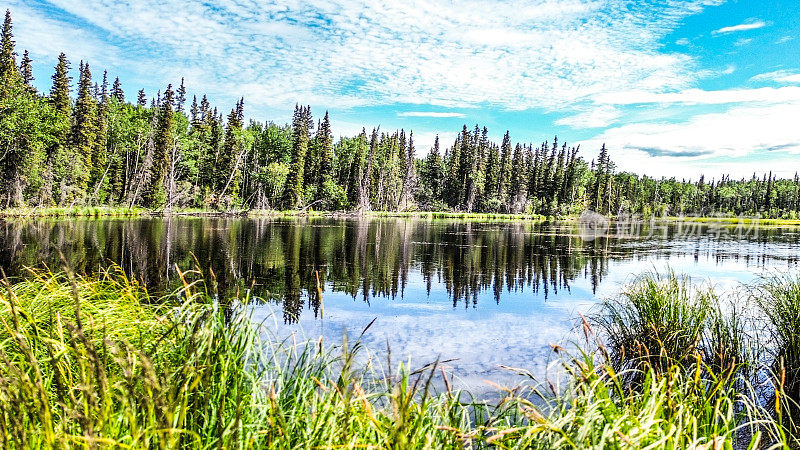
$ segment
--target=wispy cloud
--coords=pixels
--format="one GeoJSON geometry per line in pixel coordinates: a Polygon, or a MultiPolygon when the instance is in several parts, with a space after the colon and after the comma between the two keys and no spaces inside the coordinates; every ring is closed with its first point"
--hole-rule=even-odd
{"type": "Polygon", "coordinates": [[[621,116],[621,112],[616,108],[609,106],[601,106],[590,110],[573,115],[561,118],[555,121],[556,125],[568,126],[574,129],[597,128],[606,127],[612,124],[621,116]]]}
{"type": "Polygon", "coordinates": [[[411,111],[407,112],[403,112],[396,114],[400,117],[415,117],[438,118],[462,118],[466,116],[464,113],[452,112],[439,112],[417,111],[411,111]]]}
{"type": "MultiPolygon", "coordinates": [[[[366,3],[356,0],[295,1],[287,3],[227,0],[212,3],[171,0],[140,0],[132,3],[106,0],[50,0],[35,6],[58,10],[60,30],[47,31],[56,42],[81,29],[93,29],[112,52],[135,55],[130,60],[116,59],[117,69],[130,71],[138,78],[162,86],[184,75],[190,88],[209,92],[213,97],[232,100],[244,93],[250,106],[290,109],[296,102],[339,108],[396,104],[425,104],[452,108],[486,105],[508,110],[568,110],[592,96],[633,87],[653,91],[688,88],[698,75],[692,58],[682,53],[663,53],[660,42],[688,16],[717,0],[687,0],[660,3],[602,2],[591,0],[512,0],[486,7],[486,3],[476,0],[455,3],[449,0],[415,0],[405,3],[366,3]]],[[[10,0],[12,9],[27,5],[29,0],[10,0]]],[[[18,39],[24,44],[31,40],[20,32],[18,39]]]]}
{"type": "Polygon", "coordinates": [[[757,20],[758,21],[748,22],[732,26],[725,27],[712,31],[712,34],[724,34],[736,32],[753,30],[765,27],[767,23],[763,21],[757,20]]]}
{"type": "Polygon", "coordinates": [[[688,119],[676,122],[654,122],[626,124],[606,130],[597,137],[582,144],[582,148],[598,148],[602,142],[615,150],[614,160],[619,162],[621,169],[650,173],[655,165],[659,168],[661,173],[687,177],[724,171],[735,176],[742,176],[763,170],[785,169],[781,176],[792,176],[797,165],[793,162],[800,153],[800,128],[794,124],[800,112],[800,99],[770,105],[756,106],[734,106],[720,113],[699,114],[688,119]],[[752,159],[753,155],[764,151],[773,151],[790,163],[776,163],[775,159],[762,161],[752,159]],[[726,161],[721,167],[719,161],[726,161]]]}
{"type": "Polygon", "coordinates": [[[692,89],[669,93],[656,93],[644,91],[628,91],[602,94],[594,97],[595,103],[603,105],[629,105],[652,104],[681,104],[704,105],[717,105],[737,103],[763,103],[776,104],[794,101],[800,101],[800,87],[792,86],[785,86],[776,88],[770,87],[747,89],[708,90],[692,89]]]}
{"type": "Polygon", "coordinates": [[[800,72],[791,71],[785,70],[776,71],[760,74],[755,76],[750,79],[753,81],[771,81],[781,83],[795,84],[800,84],[800,72]]]}

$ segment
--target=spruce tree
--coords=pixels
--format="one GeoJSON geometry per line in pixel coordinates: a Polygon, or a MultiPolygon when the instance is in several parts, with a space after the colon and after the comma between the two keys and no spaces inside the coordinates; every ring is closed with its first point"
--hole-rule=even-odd
{"type": "Polygon", "coordinates": [[[322,183],[329,182],[333,176],[333,141],[328,110],[326,111],[323,119],[317,130],[318,141],[319,161],[318,166],[319,178],[322,183]]]}
{"type": "Polygon", "coordinates": [[[512,213],[520,213],[524,211],[527,195],[527,187],[526,178],[527,168],[525,162],[525,155],[521,145],[517,144],[513,153],[513,158],[511,170],[510,190],[511,210],[512,213]]]}
{"type": "Polygon", "coordinates": [[[81,61],[78,90],[78,95],[75,106],[71,139],[72,147],[75,154],[74,186],[77,190],[75,196],[85,195],[93,168],[92,158],[97,140],[98,129],[97,104],[92,93],[92,75],[88,64],[81,61]]]}
{"type": "Polygon", "coordinates": [[[498,193],[498,185],[500,181],[501,168],[500,155],[500,151],[497,145],[491,145],[486,159],[485,176],[485,187],[482,202],[484,206],[494,199],[499,200],[498,193]]]}
{"type": "Polygon", "coordinates": [[[194,95],[193,100],[190,111],[190,123],[193,128],[198,126],[200,119],[199,107],[197,101],[196,95],[194,95]]]}
{"type": "Polygon", "coordinates": [[[57,65],[55,67],[55,72],[52,77],[53,83],[50,93],[50,100],[57,112],[61,113],[65,117],[69,118],[71,111],[70,88],[71,79],[69,76],[70,64],[63,52],[59,56],[57,65]]]}
{"type": "Polygon", "coordinates": [[[415,153],[415,148],[413,138],[413,129],[409,134],[408,143],[406,147],[406,154],[404,155],[405,161],[404,167],[405,171],[403,181],[401,195],[401,202],[400,207],[404,210],[411,208],[414,202],[414,194],[416,182],[415,153]]]}
{"type": "Polygon", "coordinates": [[[25,50],[21,59],[19,69],[22,81],[32,93],[36,91],[32,84],[34,77],[32,69],[32,60],[30,59],[28,50],[25,50]]]}
{"type": "Polygon", "coordinates": [[[4,88],[20,81],[20,75],[15,60],[15,54],[14,49],[15,43],[13,39],[13,27],[10,10],[6,10],[5,18],[0,35],[0,82],[4,88]]]}
{"type": "Polygon", "coordinates": [[[176,109],[179,113],[184,111],[184,106],[186,99],[186,90],[184,82],[184,78],[181,78],[181,83],[179,87],[176,92],[177,96],[176,97],[176,109]]]}
{"type": "Polygon", "coordinates": [[[460,171],[461,167],[461,146],[460,139],[457,139],[453,146],[447,159],[448,171],[448,175],[445,182],[445,202],[452,208],[459,208],[460,196],[462,190],[461,175],[460,171]]]}
{"type": "Polygon", "coordinates": [[[292,151],[290,169],[284,190],[283,203],[285,208],[290,209],[295,209],[302,205],[303,201],[303,195],[305,163],[306,154],[308,150],[309,142],[309,123],[311,119],[310,107],[304,107],[296,105],[295,112],[292,124],[292,151]]]}
{"type": "Polygon", "coordinates": [[[511,167],[512,149],[509,131],[507,130],[502,141],[500,149],[500,166],[498,183],[496,193],[497,198],[502,201],[505,202],[508,196],[508,192],[511,180],[511,167]]]}
{"type": "Polygon", "coordinates": [[[164,92],[164,98],[162,104],[158,112],[158,118],[155,133],[153,159],[147,188],[143,197],[144,205],[149,208],[157,208],[163,206],[166,200],[165,186],[165,179],[170,161],[170,155],[173,144],[173,111],[172,107],[174,94],[170,84],[164,92]]]}
{"type": "Polygon", "coordinates": [[[241,135],[243,123],[243,97],[231,111],[228,117],[226,129],[222,149],[218,163],[217,190],[217,206],[237,204],[241,178],[241,172],[239,168],[241,153],[243,149],[241,139],[241,135]]]}
{"type": "Polygon", "coordinates": [[[98,100],[101,102],[107,102],[109,96],[109,92],[108,77],[107,70],[104,70],[103,75],[102,82],[100,88],[98,100]]]}
{"type": "Polygon", "coordinates": [[[137,101],[137,105],[141,107],[146,107],[147,105],[147,98],[144,89],[140,89],[138,92],[137,101]]]}
{"type": "Polygon", "coordinates": [[[123,91],[119,77],[116,77],[111,89],[111,97],[115,99],[120,103],[124,103],[125,101],[124,91],[123,91]]]}
{"type": "Polygon", "coordinates": [[[45,158],[45,172],[41,200],[41,204],[49,204],[53,203],[60,204],[67,200],[67,193],[72,190],[75,170],[71,167],[74,163],[74,159],[71,155],[72,149],[69,144],[71,140],[71,112],[72,108],[70,96],[70,86],[71,80],[69,76],[70,64],[65,54],[61,52],[52,77],[53,83],[50,91],[49,100],[55,110],[56,116],[55,132],[53,143],[47,147],[45,158]]]}
{"type": "Polygon", "coordinates": [[[104,71],[100,92],[100,96],[97,106],[97,132],[92,159],[92,165],[90,175],[90,187],[93,189],[90,200],[102,202],[105,200],[106,189],[103,189],[107,182],[106,174],[108,158],[106,145],[107,143],[107,119],[110,99],[108,86],[107,71],[104,71]]]}

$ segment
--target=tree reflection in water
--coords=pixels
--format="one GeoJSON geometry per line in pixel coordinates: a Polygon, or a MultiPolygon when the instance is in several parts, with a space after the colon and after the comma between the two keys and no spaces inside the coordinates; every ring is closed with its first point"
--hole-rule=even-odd
{"type": "MultiPolygon", "coordinates": [[[[666,227],[663,236],[653,237],[644,226],[637,236],[609,234],[584,242],[574,222],[548,223],[517,222],[479,223],[452,221],[396,219],[347,219],[195,218],[177,217],[136,219],[11,221],[0,223],[0,263],[10,276],[23,276],[25,266],[58,268],[61,264],[58,251],[62,251],[73,270],[87,274],[113,261],[147,285],[151,292],[167,292],[177,287],[175,264],[183,270],[199,266],[209,278],[213,270],[220,298],[231,298],[252,288],[252,296],[263,302],[281,302],[286,323],[294,321],[305,310],[317,316],[320,310],[317,276],[323,289],[344,292],[367,303],[376,298],[395,300],[402,297],[410,277],[421,277],[428,289],[445,289],[454,307],[476,308],[479,293],[492,292],[495,303],[501,303],[505,291],[530,290],[546,298],[570,287],[570,283],[579,278],[587,279],[594,290],[607,272],[610,260],[643,258],[656,252],[667,257],[672,253],[711,252],[700,244],[713,238],[701,233],[695,236],[678,236],[676,227],[666,227]]],[[[778,242],[792,238],[775,230],[763,230],[752,242],[778,242]]],[[[758,254],[721,252],[713,251],[716,258],[762,258],[758,254]]]]}

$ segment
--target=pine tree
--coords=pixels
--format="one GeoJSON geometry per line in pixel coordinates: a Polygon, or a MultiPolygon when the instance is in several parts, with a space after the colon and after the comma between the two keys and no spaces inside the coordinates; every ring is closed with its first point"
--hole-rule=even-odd
{"type": "Polygon", "coordinates": [[[290,169],[284,190],[283,204],[286,209],[295,209],[302,205],[303,201],[304,172],[305,168],[305,158],[309,143],[309,123],[311,119],[310,107],[306,107],[296,106],[292,126],[293,133],[292,140],[292,152],[290,169]]]}
{"type": "Polygon", "coordinates": [[[414,200],[413,195],[416,183],[415,150],[413,139],[413,130],[409,132],[408,144],[405,150],[406,154],[404,155],[405,161],[404,167],[405,171],[402,186],[400,208],[403,210],[407,210],[412,207],[414,200]]]}
{"type": "Polygon", "coordinates": [[[71,155],[72,150],[68,144],[71,136],[71,112],[72,108],[70,96],[70,86],[71,80],[69,76],[70,64],[65,54],[61,52],[52,77],[53,83],[50,91],[49,100],[55,110],[56,116],[54,129],[56,130],[52,144],[46,147],[44,183],[40,200],[40,204],[63,203],[67,198],[67,192],[73,187],[68,184],[73,182],[74,169],[72,167],[74,159],[71,155]]]}
{"type": "Polygon", "coordinates": [[[0,113],[0,163],[0,195],[4,207],[22,206],[25,201],[23,192],[26,186],[25,174],[30,158],[31,149],[29,119],[37,112],[32,110],[34,106],[34,96],[26,89],[15,62],[14,53],[13,29],[10,12],[6,11],[0,42],[0,113]]]}
{"type": "Polygon", "coordinates": [[[109,97],[109,92],[108,79],[107,70],[104,70],[103,75],[102,81],[99,92],[99,96],[98,100],[102,102],[106,102],[109,97]]]}
{"type": "Polygon", "coordinates": [[[368,211],[371,207],[370,189],[372,184],[372,179],[375,156],[377,151],[378,143],[378,130],[374,128],[371,135],[366,164],[360,176],[360,183],[357,207],[360,212],[368,211]]]}
{"type": "Polygon", "coordinates": [[[511,171],[510,190],[511,212],[516,213],[520,213],[524,211],[527,195],[527,187],[526,178],[527,168],[525,162],[525,157],[523,149],[521,145],[517,144],[513,153],[513,159],[511,171]]]}
{"type": "Polygon", "coordinates": [[[71,139],[72,147],[75,153],[74,185],[77,190],[76,195],[81,196],[86,193],[93,167],[92,158],[97,140],[97,105],[92,92],[92,77],[88,62],[84,64],[81,60],[77,100],[76,100],[71,139]]]}
{"type": "Polygon", "coordinates": [[[92,158],[92,163],[90,175],[90,186],[93,190],[92,195],[89,199],[103,203],[105,200],[106,190],[102,188],[107,184],[107,166],[108,158],[106,145],[107,141],[107,118],[110,99],[108,85],[107,71],[104,71],[100,92],[100,96],[97,106],[97,124],[96,128],[97,132],[92,158]]]}
{"type": "Polygon", "coordinates": [[[196,95],[194,95],[190,111],[190,123],[193,128],[198,126],[200,119],[200,114],[199,107],[197,101],[196,95]]]}
{"type": "Polygon", "coordinates": [[[137,101],[137,105],[141,107],[146,107],[147,105],[147,98],[144,89],[140,89],[138,92],[137,101]]]}
{"type": "Polygon", "coordinates": [[[507,200],[511,179],[511,165],[512,149],[509,131],[506,131],[501,145],[500,152],[501,157],[500,164],[499,176],[496,194],[498,199],[504,202],[507,200]]]}
{"type": "Polygon", "coordinates": [[[15,60],[15,54],[14,49],[15,43],[13,39],[13,27],[10,10],[6,10],[5,18],[0,35],[0,82],[4,88],[20,81],[20,75],[15,60]]]}
{"type": "Polygon", "coordinates": [[[237,204],[241,178],[241,172],[239,168],[243,148],[241,140],[241,135],[243,123],[243,97],[231,111],[228,117],[223,146],[218,163],[219,167],[217,181],[217,206],[237,204]],[[227,200],[223,200],[227,195],[227,200]]]}
{"type": "Polygon", "coordinates": [[[115,99],[120,103],[124,103],[125,101],[124,91],[123,91],[119,77],[116,77],[111,89],[111,97],[115,99]]]}
{"type": "Polygon", "coordinates": [[[445,202],[452,208],[458,208],[460,203],[460,198],[462,190],[461,175],[460,171],[461,167],[461,148],[460,137],[456,141],[453,145],[447,159],[448,171],[448,175],[445,182],[445,202]]]}
{"type": "Polygon", "coordinates": [[[422,207],[429,209],[434,209],[444,200],[442,199],[445,176],[447,171],[440,153],[440,143],[438,134],[435,138],[434,145],[429,152],[421,166],[419,182],[420,186],[420,202],[422,207]]]}
{"type": "Polygon", "coordinates": [[[50,100],[57,112],[61,113],[64,117],[70,117],[71,110],[70,89],[70,85],[71,79],[68,74],[70,68],[70,64],[63,52],[59,56],[57,65],[55,67],[55,72],[52,77],[53,83],[50,93],[50,100]]]}
{"type": "Polygon", "coordinates": [[[319,137],[319,148],[320,152],[319,161],[319,170],[323,182],[331,180],[333,175],[333,140],[328,110],[326,111],[317,133],[319,137]]]}
{"type": "Polygon", "coordinates": [[[170,156],[173,144],[173,111],[172,107],[174,94],[170,84],[164,92],[164,98],[161,106],[158,112],[158,119],[155,134],[153,159],[147,188],[143,197],[144,206],[151,208],[161,207],[166,202],[165,179],[170,162],[170,156]]]}
{"type": "Polygon", "coordinates": [[[28,50],[25,50],[21,59],[19,69],[23,82],[28,88],[32,92],[36,91],[32,84],[35,78],[34,77],[32,69],[32,60],[30,59],[28,50]]]}
{"type": "Polygon", "coordinates": [[[485,174],[486,174],[484,194],[482,201],[482,205],[487,205],[492,199],[499,200],[497,192],[500,179],[501,164],[500,163],[500,151],[498,145],[491,145],[488,151],[486,162],[485,174]]]}
{"type": "Polygon", "coordinates": [[[184,111],[184,106],[186,99],[186,90],[184,82],[184,78],[181,78],[181,83],[179,87],[176,92],[177,93],[176,102],[176,109],[179,113],[184,111]]]}

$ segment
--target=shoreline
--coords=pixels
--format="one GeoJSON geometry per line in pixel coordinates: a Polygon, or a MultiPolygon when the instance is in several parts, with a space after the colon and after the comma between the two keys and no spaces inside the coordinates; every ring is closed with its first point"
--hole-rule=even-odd
{"type": "MultiPolygon", "coordinates": [[[[99,207],[52,207],[44,208],[34,207],[32,208],[13,208],[0,210],[0,219],[73,218],[129,218],[152,217],[244,217],[261,218],[265,217],[280,218],[333,218],[337,219],[360,218],[401,218],[430,220],[443,219],[495,222],[578,222],[579,215],[555,216],[546,216],[538,214],[472,213],[449,211],[418,211],[408,212],[386,211],[320,211],[243,210],[220,210],[193,208],[168,211],[139,208],[99,207]]],[[[800,219],[782,219],[728,216],[678,216],[622,218],[608,216],[610,223],[630,221],[636,223],[656,222],[661,223],[681,223],[780,226],[800,227],[800,219]]]]}

